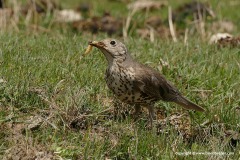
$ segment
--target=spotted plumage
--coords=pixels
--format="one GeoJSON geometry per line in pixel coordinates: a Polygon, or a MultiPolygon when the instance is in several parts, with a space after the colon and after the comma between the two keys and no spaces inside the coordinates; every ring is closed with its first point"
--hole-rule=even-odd
{"type": "Polygon", "coordinates": [[[139,63],[130,56],[127,49],[124,44],[117,40],[113,39],[104,39],[106,40],[99,41],[89,42],[89,45],[95,46],[102,51],[108,62],[108,66],[106,71],[105,78],[107,85],[112,92],[122,101],[129,104],[135,105],[136,113],[138,113],[140,106],[148,107],[151,123],[154,116],[153,106],[155,102],[161,100],[170,102],[174,102],[184,107],[184,108],[191,109],[199,111],[204,111],[203,108],[191,102],[181,95],[181,94],[165,77],[155,70],[149,67],[139,63]]]}

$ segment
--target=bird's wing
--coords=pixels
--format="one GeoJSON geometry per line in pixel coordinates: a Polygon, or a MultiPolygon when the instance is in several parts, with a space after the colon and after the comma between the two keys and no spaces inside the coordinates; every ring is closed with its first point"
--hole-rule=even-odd
{"type": "Polygon", "coordinates": [[[155,98],[157,100],[161,100],[174,102],[178,104],[187,109],[191,109],[199,111],[204,111],[205,109],[195,104],[188,100],[180,94],[180,93],[170,82],[166,80],[164,76],[163,76],[159,73],[151,68],[150,68],[146,66],[139,65],[138,68],[135,68],[135,73],[134,88],[139,91],[144,93],[147,96],[151,98],[155,98]]]}
{"type": "Polygon", "coordinates": [[[159,73],[156,71],[148,67],[144,66],[144,68],[140,67],[137,69],[136,70],[135,75],[136,79],[134,81],[134,88],[137,89],[146,94],[150,97],[152,97],[157,99],[161,99],[167,101],[175,101],[175,100],[180,94],[178,90],[159,73]]]}

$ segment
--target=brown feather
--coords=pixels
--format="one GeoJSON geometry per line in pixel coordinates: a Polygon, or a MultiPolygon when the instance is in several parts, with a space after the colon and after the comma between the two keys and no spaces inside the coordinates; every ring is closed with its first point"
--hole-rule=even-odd
{"type": "Polygon", "coordinates": [[[177,99],[179,100],[174,102],[176,103],[187,109],[190,109],[203,112],[206,110],[201,107],[188,100],[184,97],[181,97],[177,99]]]}
{"type": "Polygon", "coordinates": [[[172,85],[169,81],[167,81],[165,77],[155,70],[147,66],[138,63],[138,64],[135,65],[139,67],[136,70],[135,75],[137,80],[135,83],[138,88],[139,89],[145,93],[150,97],[154,97],[156,100],[161,100],[165,101],[174,102],[178,104],[187,109],[191,109],[199,111],[205,111],[203,108],[197,105],[183,97],[176,87],[172,85]]]}

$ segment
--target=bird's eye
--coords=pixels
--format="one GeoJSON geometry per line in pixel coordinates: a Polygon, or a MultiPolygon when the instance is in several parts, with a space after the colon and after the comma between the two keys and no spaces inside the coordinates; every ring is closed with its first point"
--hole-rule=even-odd
{"type": "Polygon", "coordinates": [[[111,45],[115,45],[117,43],[115,41],[111,41],[110,43],[111,45]]]}

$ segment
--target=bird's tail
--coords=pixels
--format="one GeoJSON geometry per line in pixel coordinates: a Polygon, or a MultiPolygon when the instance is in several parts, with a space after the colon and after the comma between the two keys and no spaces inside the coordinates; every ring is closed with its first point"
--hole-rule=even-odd
{"type": "Polygon", "coordinates": [[[199,111],[204,112],[205,110],[205,109],[199,106],[188,100],[184,97],[180,97],[180,99],[179,97],[177,101],[175,101],[175,102],[185,108],[188,109],[199,111]]]}

